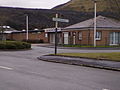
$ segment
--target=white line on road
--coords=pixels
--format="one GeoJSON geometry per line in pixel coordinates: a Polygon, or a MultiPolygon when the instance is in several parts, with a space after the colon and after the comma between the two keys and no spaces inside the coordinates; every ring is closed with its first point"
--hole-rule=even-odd
{"type": "Polygon", "coordinates": [[[109,89],[101,89],[104,90],[111,90],[109,89]]]}
{"type": "Polygon", "coordinates": [[[13,68],[6,67],[4,66],[0,66],[1,69],[13,70],[13,68]]]}

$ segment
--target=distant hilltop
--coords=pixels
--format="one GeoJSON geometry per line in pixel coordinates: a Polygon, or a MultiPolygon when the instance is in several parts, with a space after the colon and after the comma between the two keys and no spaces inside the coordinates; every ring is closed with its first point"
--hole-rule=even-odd
{"type": "MultiPolygon", "coordinates": [[[[94,8],[94,2],[93,1],[95,0],[70,0],[70,1],[64,4],[60,5],[57,6],[52,9],[57,10],[69,10],[76,11],[89,12],[93,12],[94,8]]],[[[97,0],[97,12],[115,12],[113,13],[117,12],[120,12],[120,0],[97,0]]]]}

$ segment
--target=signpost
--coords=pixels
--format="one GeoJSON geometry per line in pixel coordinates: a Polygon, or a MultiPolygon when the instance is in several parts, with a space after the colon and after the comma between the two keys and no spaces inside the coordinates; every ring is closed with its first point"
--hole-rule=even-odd
{"type": "Polygon", "coordinates": [[[56,14],[56,17],[51,20],[55,21],[55,56],[57,53],[57,45],[58,43],[57,34],[58,22],[64,22],[68,23],[70,21],[68,19],[64,19],[58,18],[58,14],[56,14]]]}

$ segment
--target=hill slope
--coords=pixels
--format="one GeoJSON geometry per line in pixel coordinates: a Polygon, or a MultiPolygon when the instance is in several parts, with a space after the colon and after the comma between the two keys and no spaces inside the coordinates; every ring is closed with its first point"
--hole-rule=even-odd
{"type": "Polygon", "coordinates": [[[25,17],[26,13],[29,17],[29,29],[39,28],[43,28],[54,27],[54,22],[52,20],[53,17],[55,17],[55,14],[58,13],[59,15],[59,17],[68,19],[71,21],[68,23],[60,23],[59,26],[67,26],[78,22],[82,20],[84,20],[91,17],[92,15],[89,16],[88,14],[84,13],[69,11],[59,11],[55,10],[41,9],[32,9],[18,8],[4,7],[0,7],[0,26],[3,25],[7,25],[11,26],[11,27],[16,29],[21,30],[26,28],[26,24],[25,21],[26,23],[25,17]],[[82,18],[79,17],[83,16],[82,17],[82,18]]]}
{"type": "MultiPolygon", "coordinates": [[[[78,11],[89,12],[93,12],[94,8],[94,4],[93,0],[70,0],[69,2],[62,5],[57,6],[52,9],[59,10],[69,10],[78,11]]],[[[120,0],[97,0],[97,12],[116,12],[120,11],[120,5],[119,7],[120,3],[120,0]]]]}
{"type": "MultiPolygon", "coordinates": [[[[26,24],[25,21],[26,23],[25,17],[26,13],[29,17],[29,29],[33,29],[36,28],[40,29],[45,28],[55,27],[55,25],[53,24],[55,24],[52,20],[53,17],[55,17],[55,14],[58,13],[60,18],[70,19],[69,20],[71,21],[68,23],[59,23],[60,28],[61,27],[64,27],[69,25],[74,24],[87,19],[95,17],[93,13],[89,13],[73,11],[56,10],[42,9],[32,9],[18,8],[4,7],[0,7],[0,26],[3,25],[8,25],[18,30],[21,30],[26,28],[26,24]]],[[[115,18],[119,19],[119,15],[115,13],[105,12],[99,12],[98,15],[100,14],[101,15],[115,18]]]]}

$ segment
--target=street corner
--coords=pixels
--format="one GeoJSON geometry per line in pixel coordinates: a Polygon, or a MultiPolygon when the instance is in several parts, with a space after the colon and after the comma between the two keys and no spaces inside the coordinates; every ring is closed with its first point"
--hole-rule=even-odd
{"type": "Polygon", "coordinates": [[[72,65],[82,66],[96,68],[110,70],[116,71],[120,71],[120,62],[107,61],[101,60],[97,60],[85,58],[71,57],[62,56],[48,55],[44,55],[36,58],[39,60],[45,61],[49,62],[58,63],[72,65]]]}

